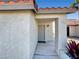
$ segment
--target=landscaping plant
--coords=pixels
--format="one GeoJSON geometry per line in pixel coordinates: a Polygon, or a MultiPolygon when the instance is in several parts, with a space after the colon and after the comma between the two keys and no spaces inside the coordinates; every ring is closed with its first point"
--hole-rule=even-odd
{"type": "Polygon", "coordinates": [[[71,59],[79,59],[79,43],[75,43],[77,42],[71,40],[71,41],[68,42],[66,47],[67,49],[67,54],[70,58],[71,56],[71,59]]]}

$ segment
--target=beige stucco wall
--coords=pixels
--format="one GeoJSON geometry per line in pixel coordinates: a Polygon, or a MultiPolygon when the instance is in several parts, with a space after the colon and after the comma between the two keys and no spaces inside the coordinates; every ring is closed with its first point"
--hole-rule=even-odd
{"type": "Polygon", "coordinates": [[[76,26],[76,34],[77,32],[76,36],[79,37],[79,26],[76,26]]]}
{"type": "Polygon", "coordinates": [[[31,13],[30,18],[30,33],[29,31],[30,37],[30,43],[29,41],[30,45],[29,48],[30,46],[30,52],[29,50],[30,53],[30,57],[29,55],[30,59],[32,59],[34,56],[35,50],[37,45],[38,39],[38,23],[36,19],[35,20],[35,16],[34,13],[31,13]]]}
{"type": "Polygon", "coordinates": [[[69,31],[70,36],[72,36],[79,37],[79,26],[69,26],[69,29],[70,33],[69,31]]]}
{"type": "Polygon", "coordinates": [[[77,32],[76,34],[76,26],[69,26],[69,30],[70,30],[69,36],[76,36],[77,32]]]}
{"type": "Polygon", "coordinates": [[[37,27],[38,29],[37,24],[37,20],[34,20],[36,19],[34,18],[39,19],[37,18],[42,19],[43,17],[44,21],[47,17],[49,20],[49,18],[53,19],[52,18],[56,19],[54,18],[58,18],[56,22],[57,22],[56,25],[57,30],[56,31],[56,39],[55,37],[56,42],[55,40],[56,44],[55,42],[57,48],[55,49],[59,51],[59,50],[62,51],[60,50],[65,49],[66,37],[67,39],[66,35],[66,31],[65,18],[65,14],[48,14],[44,15],[46,14],[40,15],[36,15],[36,17],[33,16],[35,16],[32,11],[28,10],[30,11],[27,10],[25,11],[14,11],[0,12],[0,59],[32,59],[33,57],[34,52],[37,44],[38,33],[36,32],[38,31],[37,27]]]}
{"type": "Polygon", "coordinates": [[[32,59],[35,49],[37,41],[37,30],[36,23],[33,13],[32,15],[32,11],[28,10],[30,11],[27,10],[25,11],[9,11],[5,12],[7,11],[1,12],[0,13],[0,59],[32,59]]]}
{"type": "Polygon", "coordinates": [[[16,13],[18,12],[11,13],[13,12],[6,13],[8,12],[4,13],[0,13],[0,43],[1,41],[0,46],[0,59],[28,59],[29,57],[29,25],[30,13],[29,12],[31,11],[26,11],[28,12],[16,13]]]}
{"type": "Polygon", "coordinates": [[[71,20],[66,20],[66,23],[69,27],[69,36],[74,36],[79,37],[79,24],[78,26],[79,22],[79,21],[75,19],[69,19],[71,20]]]}
{"type": "Polygon", "coordinates": [[[49,23],[45,25],[45,35],[46,41],[50,41],[53,40],[53,29],[52,22],[49,22],[49,23]],[[49,25],[48,27],[46,26],[49,25]]]}

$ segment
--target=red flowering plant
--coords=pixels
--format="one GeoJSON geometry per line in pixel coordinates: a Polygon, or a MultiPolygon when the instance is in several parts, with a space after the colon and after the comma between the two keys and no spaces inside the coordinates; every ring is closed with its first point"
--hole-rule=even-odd
{"type": "Polygon", "coordinates": [[[68,42],[66,47],[67,49],[67,54],[70,58],[71,56],[71,59],[79,59],[79,43],[75,43],[77,42],[71,40],[71,41],[68,42]]]}

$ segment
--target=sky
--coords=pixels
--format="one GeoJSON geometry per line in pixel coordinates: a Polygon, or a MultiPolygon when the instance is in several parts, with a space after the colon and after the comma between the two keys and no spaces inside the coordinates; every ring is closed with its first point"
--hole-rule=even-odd
{"type": "Polygon", "coordinates": [[[78,14],[78,12],[70,14],[67,15],[67,19],[74,19],[78,20],[79,19],[78,14]]]}
{"type": "Polygon", "coordinates": [[[49,7],[69,7],[71,3],[75,2],[75,0],[36,0],[38,5],[40,5],[38,6],[42,8],[49,7]]]}
{"type": "MultiPolygon", "coordinates": [[[[68,7],[69,8],[71,3],[75,2],[75,0],[36,0],[37,3],[39,8],[43,8],[50,7],[48,8],[55,7],[55,8],[59,7],[63,8],[64,7],[68,7]]],[[[77,13],[68,14],[67,17],[69,19],[78,19],[78,13],[76,12],[77,13]]]]}

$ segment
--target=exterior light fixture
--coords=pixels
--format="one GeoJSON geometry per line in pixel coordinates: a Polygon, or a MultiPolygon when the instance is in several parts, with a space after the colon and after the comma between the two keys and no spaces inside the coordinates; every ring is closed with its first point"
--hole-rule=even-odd
{"type": "Polygon", "coordinates": [[[48,28],[50,25],[47,25],[48,28]]]}

